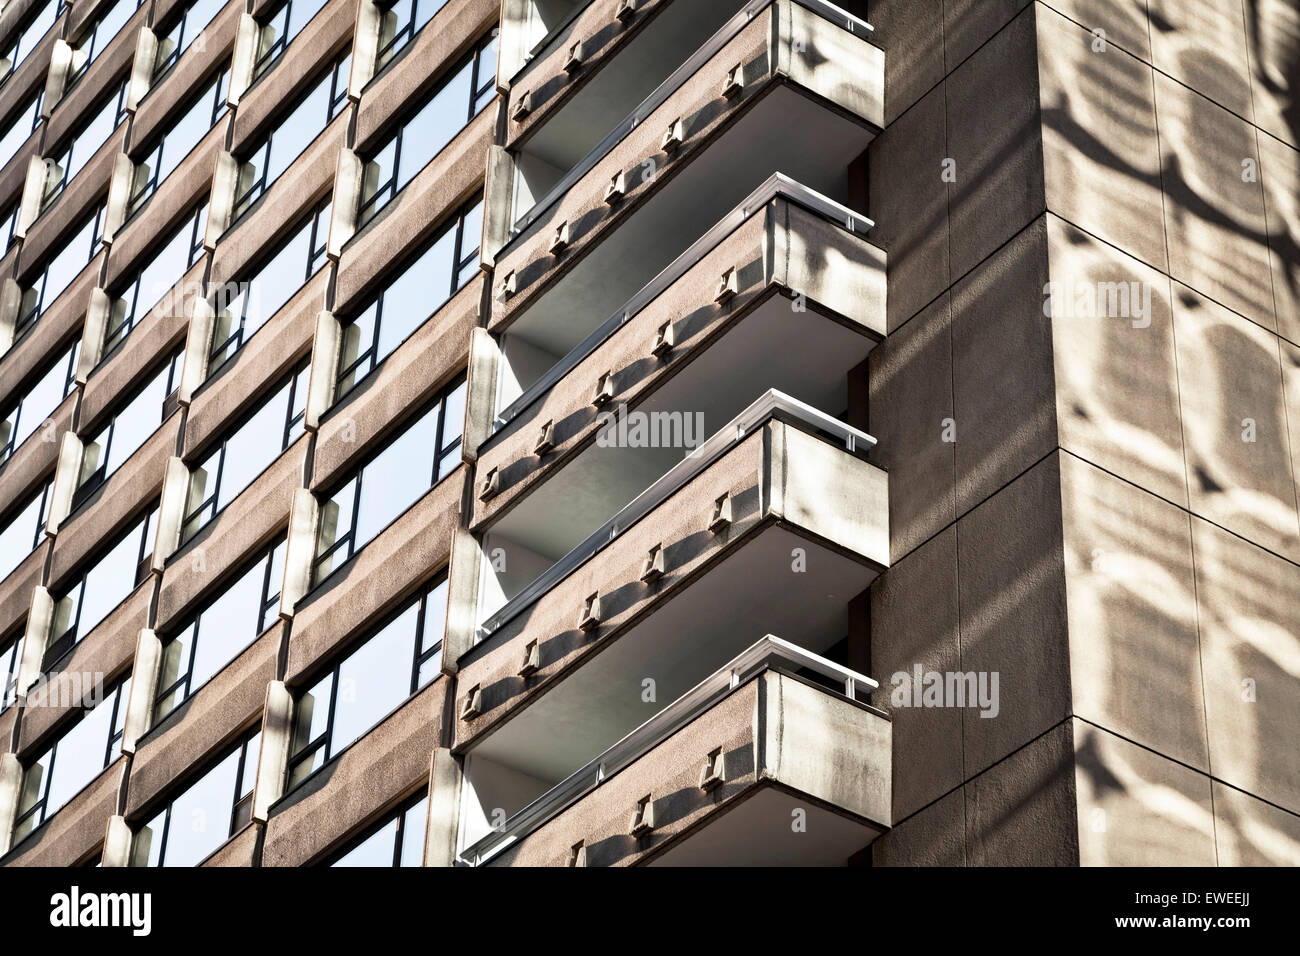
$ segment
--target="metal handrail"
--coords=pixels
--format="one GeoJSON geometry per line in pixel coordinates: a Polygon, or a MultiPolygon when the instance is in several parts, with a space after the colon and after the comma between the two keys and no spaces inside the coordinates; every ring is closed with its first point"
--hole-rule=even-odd
{"type": "Polygon", "coordinates": [[[842,698],[856,701],[858,690],[874,691],[879,686],[877,681],[773,635],[766,635],[578,770],[548,790],[507,819],[505,823],[458,854],[460,863],[477,867],[538,828],[655,747],[760,672],[782,663],[826,677],[843,684],[842,698]]]}
{"type": "Polygon", "coordinates": [[[493,419],[493,432],[483,444],[487,448],[507,425],[541,397],[616,331],[629,321],[753,215],[779,196],[796,203],[839,224],[852,233],[866,234],[874,225],[874,221],[777,171],[637,292],[493,419]]]}
{"type": "MultiPolygon", "coordinates": [[[[620,141],[647,118],[762,11],[777,0],[751,0],[665,80],[518,220],[511,229],[511,236],[496,254],[497,259],[589,171],[620,141]]],[[[791,0],[828,20],[839,23],[848,32],[867,36],[875,31],[870,24],[824,0],[791,0]]],[[[528,68],[527,63],[517,78],[528,68]]],[[[555,31],[557,38],[562,26],[555,31]]]]}
{"type": "Polygon", "coordinates": [[[610,519],[518,593],[477,628],[476,643],[480,643],[526,609],[580,566],[611,543],[621,534],[683,486],[693,477],[769,419],[776,418],[813,432],[824,432],[845,443],[845,448],[852,453],[865,453],[876,445],[873,437],[775,389],[769,389],[742,412],[688,454],[610,519]]]}

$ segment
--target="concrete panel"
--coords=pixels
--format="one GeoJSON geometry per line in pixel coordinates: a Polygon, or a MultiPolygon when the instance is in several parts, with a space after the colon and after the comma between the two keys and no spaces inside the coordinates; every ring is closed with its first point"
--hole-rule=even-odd
{"type": "MultiPolygon", "coordinates": [[[[894,826],[871,845],[872,867],[964,866],[966,862],[965,829],[965,795],[963,789],[957,789],[894,826]]],[[[894,760],[896,770],[903,760],[894,760]]],[[[899,749],[900,755],[907,752],[899,749]]]]}
{"type": "Polygon", "coordinates": [[[1056,408],[1051,323],[1043,314],[1043,291],[1049,278],[1046,224],[1041,218],[952,288],[952,316],[954,415],[956,422],[957,513],[965,513],[1041,458],[1057,444],[1056,408]]]}
{"type": "Polygon", "coordinates": [[[1294,343],[1300,343],[1300,151],[1261,132],[1258,137],[1268,234],[1267,238],[1278,334],[1294,343]]]}
{"type": "Polygon", "coordinates": [[[1213,781],[1213,805],[1218,864],[1222,866],[1300,866],[1300,816],[1268,804],[1218,781],[1213,781]]]}
{"type": "Polygon", "coordinates": [[[1075,784],[1077,788],[1079,863],[1086,866],[1209,866],[1216,865],[1214,814],[1211,804],[1211,778],[1077,719],[1073,721],[1076,753],[1075,784]]]}
{"type": "Polygon", "coordinates": [[[1275,326],[1263,192],[1258,175],[1259,155],[1255,130],[1247,122],[1157,72],[1154,90],[1160,134],[1162,179],[1165,197],[1164,213],[1172,277],[1270,330],[1275,326]]]}
{"type": "Polygon", "coordinates": [[[1191,510],[1268,549],[1295,561],[1300,560],[1300,536],[1279,345],[1277,337],[1188,289],[1174,285],[1174,315],[1191,510]]]}
{"type": "Polygon", "coordinates": [[[961,64],[1003,29],[1029,4],[1029,0],[943,0],[944,14],[942,35],[944,39],[945,59],[950,71],[961,64]]]}
{"type": "MultiPolygon", "coordinates": [[[[895,750],[899,757],[893,764],[893,818],[901,821],[940,796],[959,787],[964,779],[962,741],[963,711],[957,708],[916,706],[905,691],[911,687],[916,667],[941,674],[962,671],[957,584],[957,530],[950,527],[885,571],[871,586],[871,670],[881,688],[872,696],[876,705],[889,711],[892,720],[895,750]],[[911,759],[909,755],[926,754],[924,759],[911,759]]],[[[958,857],[964,846],[960,827],[955,835],[958,857]]],[[[904,860],[910,851],[899,850],[904,860]]]]}
{"type": "Polygon", "coordinates": [[[1152,63],[1159,70],[1248,121],[1254,121],[1244,10],[1246,4],[1223,3],[1218,0],[1148,0],[1152,63]]]}
{"type": "Polygon", "coordinates": [[[943,159],[949,156],[944,105],[947,91],[942,86],[931,90],[873,141],[868,150],[868,171],[871,214],[877,223],[871,235],[889,254],[888,325],[891,332],[897,329],[949,286],[949,187],[943,178],[943,159]]]}
{"type": "Polygon", "coordinates": [[[943,0],[877,0],[870,4],[869,19],[876,30],[875,38],[885,51],[885,124],[890,125],[929,90],[940,82],[944,74],[943,0]]]}
{"type": "Polygon", "coordinates": [[[0,635],[18,634],[31,605],[33,589],[40,584],[43,574],[45,561],[49,547],[49,539],[45,538],[23,561],[0,582],[0,635]]]}
{"type": "Polygon", "coordinates": [[[314,862],[428,782],[432,751],[438,746],[443,713],[451,682],[441,678],[430,684],[271,808],[262,859],[265,866],[294,866],[314,862]]]}
{"type": "Polygon", "coordinates": [[[1151,60],[1150,43],[1151,26],[1148,20],[1147,0],[1045,0],[1044,5],[1077,23],[1093,35],[1104,34],[1106,49],[1099,47],[1098,52],[1103,53],[1116,46],[1149,64],[1151,60]]]}
{"type": "MultiPolygon", "coordinates": [[[[1040,214],[1045,208],[1042,117],[1039,89],[1034,7],[1027,9],[949,75],[946,94],[948,149],[943,157],[955,160],[955,181],[950,185],[951,275],[963,276],[1040,214]],[[995,109],[988,91],[999,90],[995,109]]],[[[946,33],[949,64],[959,61],[952,48],[962,44],[962,36],[946,33]]],[[[1008,0],[979,0],[980,11],[991,13],[1008,5],[1008,0]]],[[[973,30],[982,18],[971,11],[962,21],[973,30]]],[[[974,0],[966,0],[954,6],[975,7],[974,0]]]]}
{"type": "Polygon", "coordinates": [[[1168,278],[1050,214],[1047,218],[1051,283],[1051,324],[1056,392],[1056,418],[1061,446],[1183,507],[1188,503],[1187,483],[1174,330],[1168,278]]]}
{"type": "Polygon", "coordinates": [[[1161,193],[1161,171],[1151,67],[1115,46],[1096,53],[1097,39],[1090,31],[1041,7],[1037,20],[1038,67],[1042,109],[1044,181],[1048,208],[1078,226],[1163,271],[1167,264],[1161,193]]]}
{"type": "Polygon", "coordinates": [[[1245,32],[1250,61],[1250,79],[1254,121],[1259,128],[1289,144],[1293,148],[1300,147],[1300,80],[1296,73],[1296,64],[1300,58],[1300,8],[1291,0],[1266,0],[1243,5],[1245,32]]]}
{"type": "Polygon", "coordinates": [[[1061,456],[1063,512],[1073,714],[1203,772],[1209,771],[1190,526],[1187,513],[1066,453],[1061,456]]]}
{"type": "MultiPolygon", "coordinates": [[[[142,738],[133,761],[125,814],[133,826],[143,823],[160,808],[160,801],[176,796],[175,782],[195,767],[206,764],[258,720],[265,700],[267,685],[275,676],[276,658],[285,626],[278,621],[216,674],[211,679],[142,738]]],[[[221,639],[220,633],[206,636],[221,639]]]]}
{"type": "Polygon", "coordinates": [[[1300,608],[1294,600],[1279,600],[1279,595],[1295,595],[1300,587],[1300,568],[1194,517],[1192,523],[1211,768],[1216,778],[1294,813],[1300,812],[1300,752],[1288,744],[1300,722],[1300,699],[1295,692],[1296,673],[1300,673],[1300,608]]]}
{"type": "Polygon", "coordinates": [[[1062,539],[1059,455],[1050,456],[958,522],[958,573],[961,616],[961,671],[987,674],[990,691],[993,673],[998,673],[997,715],[983,718],[974,708],[966,708],[963,729],[966,774],[970,778],[1061,722],[1070,711],[1070,682],[1067,637],[1066,591],[1062,539]]]}
{"type": "Polygon", "coordinates": [[[1065,721],[1013,752],[1004,760],[970,780],[964,788],[967,835],[967,864],[974,866],[1077,866],[1080,862],[1080,841],[1076,819],[1076,778],[1072,722],[1065,721]]]}
{"type": "Polygon", "coordinates": [[[243,828],[212,854],[198,865],[205,867],[251,867],[260,865],[260,850],[263,837],[263,826],[258,823],[252,823],[243,828]]]}
{"type": "Polygon", "coordinates": [[[869,458],[889,473],[890,505],[891,560],[897,561],[956,519],[956,446],[945,423],[953,417],[953,360],[949,293],[945,294],[871,352],[868,377],[870,414],[868,431],[879,441],[869,458]]]}
{"type": "Polygon", "coordinates": [[[436,486],[367,545],[355,557],[344,572],[330,577],[308,595],[296,610],[285,675],[285,681],[291,683],[303,677],[384,612],[392,609],[448,562],[453,532],[458,520],[458,499],[463,484],[455,473],[436,486]]]}

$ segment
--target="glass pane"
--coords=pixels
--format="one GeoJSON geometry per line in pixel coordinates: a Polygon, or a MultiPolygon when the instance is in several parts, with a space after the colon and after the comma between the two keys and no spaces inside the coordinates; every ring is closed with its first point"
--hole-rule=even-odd
{"type": "Polygon", "coordinates": [[[364,469],[353,550],[358,549],[409,507],[432,485],[435,408],[403,433],[364,469]]]}
{"type": "Polygon", "coordinates": [[[82,225],[76,234],[67,240],[47,265],[45,290],[41,309],[47,309],[88,264],[97,248],[92,249],[92,238],[95,234],[96,216],[91,216],[82,225]]]}
{"type": "MultiPolygon", "coordinates": [[[[135,316],[137,321],[149,313],[176,285],[184,275],[189,266],[190,236],[193,223],[188,217],[177,229],[140,274],[135,316]]],[[[170,315],[178,315],[183,303],[179,301],[169,301],[163,305],[170,315]]]]}
{"type": "Polygon", "coordinates": [[[110,693],[105,700],[87,714],[58,741],[55,752],[55,762],[49,782],[49,794],[44,814],[47,819],[101,773],[104,769],[115,695],[110,693]]]}
{"type": "Polygon", "coordinates": [[[31,388],[23,399],[18,417],[17,429],[13,440],[15,449],[19,446],[49,418],[63,400],[67,385],[68,353],[64,354],[31,388]]]}
{"type": "Polygon", "coordinates": [[[422,800],[404,813],[400,867],[421,867],[427,815],[426,802],[422,800]]]}
{"type": "Polygon", "coordinates": [[[415,632],[418,607],[414,604],[349,656],[339,668],[339,686],[330,749],[331,756],[335,755],[364,733],[409,696],[415,632]]]}
{"type": "Polygon", "coordinates": [[[173,802],[163,862],[164,866],[195,866],[228,839],[236,783],[239,755],[237,750],[228,756],[173,802]]]}
{"type": "Polygon", "coordinates": [[[376,361],[382,360],[428,318],[448,297],[453,266],[455,232],[449,229],[425,253],[392,282],[383,295],[379,345],[376,361]]]}
{"type": "Polygon", "coordinates": [[[212,106],[216,87],[221,81],[220,75],[205,87],[204,91],[185,112],[166,135],[162,147],[155,185],[160,185],[189,153],[196,147],[212,126],[212,106]]]}
{"type": "Polygon", "coordinates": [[[190,684],[191,695],[234,658],[258,636],[261,591],[265,570],[264,565],[259,563],[245,573],[202,612],[198,627],[198,635],[190,684]]]}
{"type": "Polygon", "coordinates": [[[393,863],[398,820],[394,819],[334,863],[333,867],[391,867],[393,863]]]}
{"type": "Polygon", "coordinates": [[[265,176],[265,189],[269,187],[303,150],[312,142],[325,126],[329,109],[332,74],[328,74],[307,95],[276,130],[272,138],[271,151],[265,176]]]}
{"type": "Polygon", "coordinates": [[[217,503],[217,510],[221,509],[241,492],[270,464],[279,456],[283,448],[284,432],[289,410],[290,387],[287,383],[227,440],[220,486],[220,499],[217,503]]]}
{"type": "Polygon", "coordinates": [[[467,108],[471,98],[472,64],[466,64],[433,98],[429,103],[404,126],[402,133],[402,144],[399,174],[396,186],[399,190],[442,149],[467,122],[467,108]]]}
{"type": "Polygon", "coordinates": [[[244,338],[248,338],[282,307],[303,284],[306,278],[306,271],[311,254],[310,246],[312,221],[308,220],[288,241],[256,274],[249,286],[249,305],[246,316],[244,338]]]}
{"type": "Polygon", "coordinates": [[[316,684],[311,690],[304,693],[297,700],[295,710],[295,725],[291,753],[295,755],[302,751],[306,746],[323,734],[328,724],[328,712],[333,681],[332,672],[316,684]]]}
{"type": "Polygon", "coordinates": [[[167,369],[163,367],[136,397],[115,417],[114,421],[106,473],[110,474],[151,436],[161,424],[163,403],[167,395],[167,369]]]}
{"type": "Polygon", "coordinates": [[[144,523],[134,526],[87,574],[84,583],[84,593],[78,630],[79,636],[84,636],[122,602],[134,589],[144,523]]]}

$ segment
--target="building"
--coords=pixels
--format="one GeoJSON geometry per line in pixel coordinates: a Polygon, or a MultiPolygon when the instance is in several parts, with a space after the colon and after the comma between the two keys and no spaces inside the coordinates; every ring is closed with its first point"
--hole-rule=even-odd
{"type": "Polygon", "coordinates": [[[1300,292],[1300,14],[1294,0],[924,0],[828,3],[823,0],[195,0],[13,0],[0,11],[3,253],[0,269],[0,633],[0,864],[19,865],[1239,864],[1300,862],[1300,292]]]}

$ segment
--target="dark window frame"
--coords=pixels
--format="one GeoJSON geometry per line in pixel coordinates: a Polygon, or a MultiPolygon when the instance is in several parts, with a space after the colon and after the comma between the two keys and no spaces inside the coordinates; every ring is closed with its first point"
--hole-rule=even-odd
{"type": "MultiPolygon", "coordinates": [[[[67,362],[63,392],[56,408],[76,389],[76,373],[80,355],[79,340],[76,340],[63,356],[50,365],[39,375],[34,377],[33,381],[37,381],[61,363],[67,362]]],[[[24,392],[16,406],[11,406],[15,412],[12,432],[4,445],[0,447],[0,466],[7,462],[17,449],[17,436],[22,418],[22,411],[29,392],[24,392]]]]}

